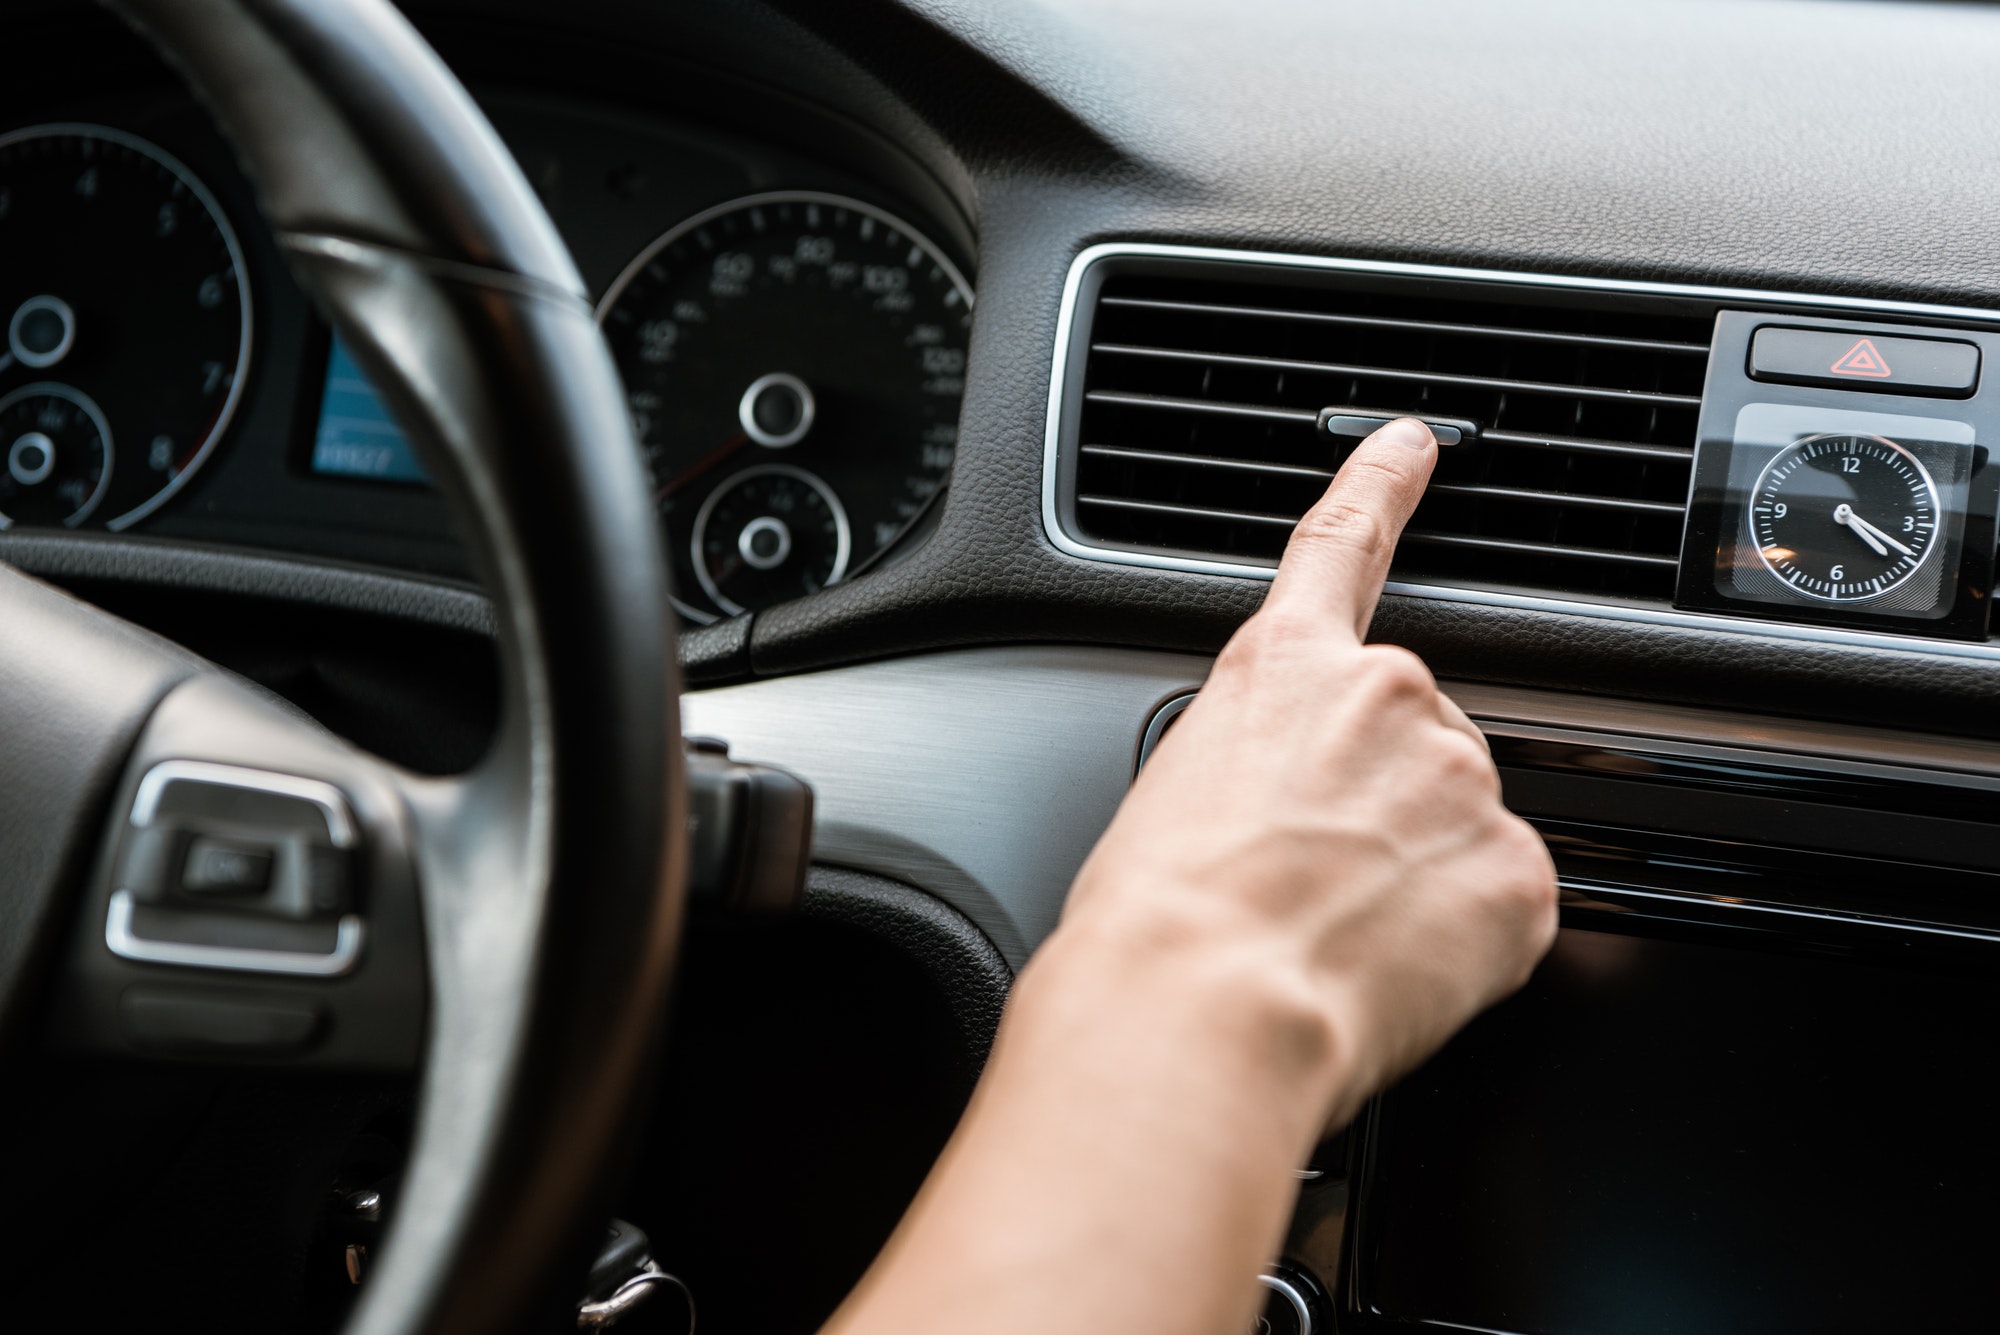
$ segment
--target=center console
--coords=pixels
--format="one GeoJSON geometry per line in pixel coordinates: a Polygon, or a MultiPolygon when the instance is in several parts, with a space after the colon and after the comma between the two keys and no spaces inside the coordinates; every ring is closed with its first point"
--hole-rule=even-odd
{"type": "MultiPolygon", "coordinates": [[[[1989,1202],[2000,1184],[2000,1089],[1989,1073],[2000,1021],[2000,747],[1966,738],[1499,685],[1445,682],[1446,692],[1485,730],[1511,807],[1533,822],[1553,853],[1562,889],[1561,940],[1525,989],[1478,1020],[1303,1164],[1295,1214],[1267,1279],[1267,1333],[1447,1329],[1542,1335],[1668,1331],[1949,1329],[1993,1324],[1984,1266],[2000,1236],[1989,1202]]],[[[1134,770],[1202,684],[1205,658],[1080,646],[1004,646],[899,658],[691,693],[683,705],[690,730],[732,739],[735,754],[797,770],[818,794],[815,858],[916,886],[957,908],[1019,969],[1058,921],[1064,890],[1116,809],[1134,770]]]]}
{"type": "Polygon", "coordinates": [[[1550,697],[1483,687],[1453,690],[1489,736],[1510,806],[1535,824],[1553,851],[1562,888],[1562,932],[1534,979],[1376,1101],[1302,1189],[1287,1262],[1324,1280],[1323,1330],[1454,1329],[1541,1335],[1987,1327],[1994,1307],[1987,1263],[1999,1248],[2000,1084],[1991,1075],[2000,1021],[2000,759],[1951,741],[1674,710],[1579,705],[1576,719],[1551,718],[1550,697]]]}

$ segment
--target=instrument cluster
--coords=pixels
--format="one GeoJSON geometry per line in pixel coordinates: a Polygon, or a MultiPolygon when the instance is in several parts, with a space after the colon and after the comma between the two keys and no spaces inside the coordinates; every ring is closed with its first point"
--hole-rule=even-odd
{"type": "MultiPolygon", "coordinates": [[[[806,158],[718,133],[677,133],[568,106],[500,100],[490,109],[575,250],[617,365],[675,569],[677,609],[696,625],[771,606],[849,580],[900,551],[948,483],[955,452],[973,302],[963,225],[943,239],[887,191],[806,158]]],[[[0,137],[0,526],[152,531],[303,550],[448,575],[467,574],[422,466],[346,350],[308,312],[270,248],[243,181],[206,158],[219,191],[132,117],[23,124],[0,137]],[[256,385],[280,405],[248,431],[238,407],[256,385]]]]}

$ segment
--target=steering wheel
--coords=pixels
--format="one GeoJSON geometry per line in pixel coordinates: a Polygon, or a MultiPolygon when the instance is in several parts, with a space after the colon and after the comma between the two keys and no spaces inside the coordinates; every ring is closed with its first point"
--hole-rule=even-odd
{"type": "Polygon", "coordinates": [[[254,685],[29,578],[0,566],[0,1014],[17,1031],[32,1005],[67,1045],[115,1055],[186,1052],[302,1068],[421,1066],[420,1105],[408,1169],[349,1329],[370,1332],[495,1330],[572,1317],[584,1266],[602,1234],[608,1174],[658,1027],[682,919],[684,815],[668,573],[617,377],[569,254],[512,158],[463,88],[387,0],[114,0],[188,77],[240,154],[293,271],[377,386],[445,496],[495,605],[505,702],[495,743],[471,773],[423,779],[347,745],[254,685]]]}

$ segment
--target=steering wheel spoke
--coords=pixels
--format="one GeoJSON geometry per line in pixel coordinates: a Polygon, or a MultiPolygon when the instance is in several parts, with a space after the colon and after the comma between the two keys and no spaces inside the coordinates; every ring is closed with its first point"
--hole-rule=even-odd
{"type": "Polygon", "coordinates": [[[50,1036],[60,1046],[116,1055],[234,1061],[259,1060],[304,1067],[411,1068],[420,1054],[426,1010],[424,946],[409,814],[399,778],[389,766],[346,745],[255,688],[213,669],[195,673],[165,694],[139,734],[111,799],[57,983],[50,1036]]]}

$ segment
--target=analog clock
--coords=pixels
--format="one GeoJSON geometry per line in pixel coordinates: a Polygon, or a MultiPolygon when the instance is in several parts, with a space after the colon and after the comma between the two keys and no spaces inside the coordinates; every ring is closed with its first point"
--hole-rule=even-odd
{"type": "Polygon", "coordinates": [[[1781,450],[1765,467],[1751,493],[1748,518],[1755,549],[1768,569],[1800,595],[1832,604],[1878,598],[1903,584],[1927,564],[1940,531],[1940,497],[1930,473],[1910,450],[1882,436],[1837,433],[1808,436],[1781,450]]]}

